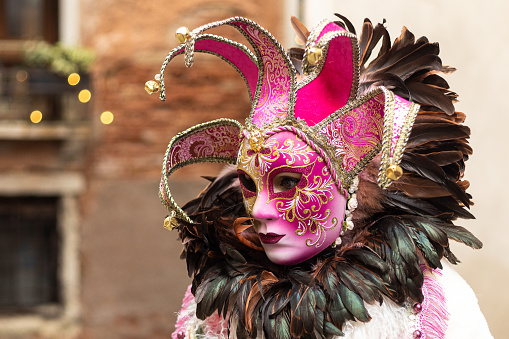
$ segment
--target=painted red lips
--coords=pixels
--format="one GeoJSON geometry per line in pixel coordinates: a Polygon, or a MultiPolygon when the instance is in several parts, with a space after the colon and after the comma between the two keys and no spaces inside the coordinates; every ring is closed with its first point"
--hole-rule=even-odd
{"type": "Polygon", "coordinates": [[[265,234],[263,233],[259,233],[260,241],[265,244],[275,244],[279,242],[281,238],[285,237],[283,236],[285,235],[281,235],[273,233],[269,233],[265,234]]]}

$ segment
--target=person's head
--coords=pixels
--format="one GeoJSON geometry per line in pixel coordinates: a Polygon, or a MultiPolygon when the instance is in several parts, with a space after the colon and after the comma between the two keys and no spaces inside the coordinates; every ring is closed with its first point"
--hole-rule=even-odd
{"type": "Polygon", "coordinates": [[[219,56],[235,68],[246,82],[251,103],[251,109],[244,124],[230,119],[219,119],[197,125],[176,135],[170,142],[164,160],[160,189],[161,200],[171,212],[166,222],[169,228],[179,227],[179,219],[189,224],[196,224],[173,199],[168,180],[169,176],[179,168],[199,162],[237,163],[247,212],[254,218],[254,225],[269,259],[278,264],[297,264],[316,255],[332,244],[341,234],[345,214],[346,231],[353,229],[353,214],[357,174],[380,153],[378,184],[384,190],[403,173],[398,166],[419,106],[395,94],[383,87],[372,86],[361,91],[359,87],[359,45],[355,35],[338,22],[324,21],[311,30],[302,53],[288,54],[270,33],[252,21],[244,18],[234,17],[199,27],[191,31],[179,29],[178,37],[181,44],[169,53],[158,75],[146,85],[148,93],[160,92],[160,99],[166,100],[164,74],[166,65],[178,55],[183,54],[186,66],[193,66],[195,53],[202,52],[219,56]],[[206,33],[210,28],[229,26],[241,31],[251,45],[252,51],[246,46],[218,36],[206,33]],[[346,199],[345,190],[352,194],[350,208],[345,212],[346,199]]]}
{"type": "Polygon", "coordinates": [[[341,233],[347,198],[339,190],[326,165],[325,160],[321,157],[306,143],[291,132],[283,131],[266,138],[260,138],[260,135],[243,139],[237,165],[246,210],[253,218],[256,231],[268,258],[276,264],[289,265],[297,264],[314,256],[333,244],[341,233]]]}

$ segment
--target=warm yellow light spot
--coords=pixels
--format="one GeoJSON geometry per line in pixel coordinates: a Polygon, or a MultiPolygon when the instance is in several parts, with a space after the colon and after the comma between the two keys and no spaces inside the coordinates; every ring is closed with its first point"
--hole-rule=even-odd
{"type": "Polygon", "coordinates": [[[80,80],[80,75],[76,73],[73,73],[68,76],[68,83],[73,86],[78,84],[80,80]]]}
{"type": "Polygon", "coordinates": [[[16,73],[16,79],[18,82],[22,82],[26,81],[28,77],[28,73],[24,70],[18,70],[16,73]]]}
{"type": "Polygon", "coordinates": [[[85,89],[83,90],[81,90],[78,96],[81,103],[87,103],[91,98],[91,92],[89,90],[85,89]]]}
{"type": "Polygon", "coordinates": [[[41,111],[37,110],[36,110],[32,112],[30,116],[30,119],[32,123],[39,123],[42,119],[42,115],[41,111]]]}
{"type": "Polygon", "coordinates": [[[102,123],[107,125],[112,123],[114,119],[114,117],[113,113],[109,111],[106,111],[102,113],[100,117],[100,120],[102,123]]]}

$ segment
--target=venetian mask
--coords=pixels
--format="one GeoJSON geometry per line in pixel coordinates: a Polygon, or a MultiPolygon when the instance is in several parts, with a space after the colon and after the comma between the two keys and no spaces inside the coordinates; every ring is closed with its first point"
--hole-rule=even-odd
{"type": "Polygon", "coordinates": [[[260,135],[244,138],[238,157],[237,167],[246,209],[254,220],[254,227],[259,236],[267,256],[274,263],[284,265],[293,265],[304,261],[316,255],[335,242],[340,235],[345,211],[346,197],[338,189],[323,159],[307,144],[291,132],[279,132],[264,140],[260,135]]]}

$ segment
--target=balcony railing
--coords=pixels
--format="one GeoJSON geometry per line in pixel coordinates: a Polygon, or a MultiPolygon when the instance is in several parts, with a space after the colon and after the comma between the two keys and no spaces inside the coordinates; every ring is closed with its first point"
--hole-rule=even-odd
{"type": "Polygon", "coordinates": [[[38,68],[29,68],[18,66],[4,67],[0,66],[0,139],[17,140],[55,139],[84,138],[88,137],[91,118],[91,103],[83,99],[80,100],[80,92],[86,90],[90,91],[90,80],[88,74],[81,74],[79,82],[74,85],[70,84],[67,77],[60,76],[46,69],[38,68]],[[38,115],[39,119],[34,119],[34,111],[38,115]]]}

